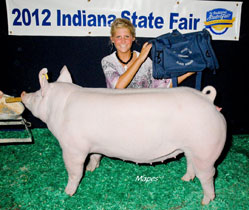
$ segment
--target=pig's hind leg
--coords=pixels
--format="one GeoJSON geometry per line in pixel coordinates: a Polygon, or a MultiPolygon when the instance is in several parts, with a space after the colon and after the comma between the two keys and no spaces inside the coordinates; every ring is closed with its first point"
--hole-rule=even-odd
{"type": "Polygon", "coordinates": [[[185,156],[187,161],[187,169],[186,173],[181,179],[184,181],[189,181],[194,179],[195,177],[195,173],[194,166],[192,162],[191,158],[189,154],[185,152],[185,156]]]}
{"type": "Polygon", "coordinates": [[[101,159],[101,155],[99,154],[92,154],[91,156],[90,154],[90,159],[88,164],[86,168],[87,171],[91,171],[92,172],[97,168],[99,167],[100,159],[101,159]]]}
{"type": "Polygon", "coordinates": [[[202,204],[205,205],[207,204],[215,198],[214,184],[214,180],[213,178],[215,174],[215,172],[214,163],[211,163],[208,161],[201,160],[197,159],[199,160],[194,160],[194,166],[196,174],[201,183],[202,188],[203,190],[204,196],[202,200],[202,204]]]}
{"type": "Polygon", "coordinates": [[[87,154],[81,154],[70,151],[71,152],[63,150],[63,157],[64,161],[68,174],[68,181],[65,191],[68,195],[72,196],[76,191],[83,174],[83,169],[85,160],[87,156],[87,154]]]}

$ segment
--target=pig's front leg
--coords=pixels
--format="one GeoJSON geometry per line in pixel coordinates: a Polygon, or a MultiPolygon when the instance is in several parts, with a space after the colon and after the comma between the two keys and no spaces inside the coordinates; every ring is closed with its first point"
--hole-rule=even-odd
{"type": "Polygon", "coordinates": [[[68,183],[65,189],[65,191],[68,195],[72,196],[76,191],[83,174],[83,168],[85,160],[87,156],[87,153],[85,154],[74,153],[72,150],[68,151],[68,150],[63,148],[63,157],[64,161],[68,174],[68,183]]]}
{"type": "Polygon", "coordinates": [[[92,154],[90,157],[89,163],[88,164],[86,168],[87,171],[91,171],[92,172],[97,168],[99,167],[100,159],[101,159],[101,155],[99,154],[92,154]]]}

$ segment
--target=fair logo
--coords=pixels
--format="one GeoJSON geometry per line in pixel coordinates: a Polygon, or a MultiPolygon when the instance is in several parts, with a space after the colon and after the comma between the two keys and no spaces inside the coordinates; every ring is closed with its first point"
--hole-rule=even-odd
{"type": "Polygon", "coordinates": [[[233,27],[233,22],[235,21],[235,17],[233,17],[233,12],[223,8],[218,8],[206,12],[206,20],[204,23],[206,28],[210,29],[211,32],[216,35],[221,35],[225,33],[226,33],[229,28],[233,27]]]}

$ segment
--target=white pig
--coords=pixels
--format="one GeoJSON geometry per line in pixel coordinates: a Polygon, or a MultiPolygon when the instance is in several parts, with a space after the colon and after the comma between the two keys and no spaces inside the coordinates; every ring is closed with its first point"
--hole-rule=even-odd
{"type": "Polygon", "coordinates": [[[63,152],[63,156],[68,175],[68,183],[64,192],[72,196],[76,191],[83,174],[83,168],[86,157],[91,154],[87,169],[93,171],[99,164],[101,154],[110,157],[114,157],[139,163],[150,163],[167,160],[181,153],[185,154],[187,161],[187,172],[181,179],[185,181],[193,180],[196,175],[199,179],[205,194],[201,204],[207,204],[215,197],[213,177],[215,173],[214,164],[222,152],[226,138],[226,122],[223,116],[216,108],[213,103],[217,91],[211,86],[206,87],[202,92],[186,87],[182,87],[167,89],[130,89],[118,90],[102,88],[84,88],[73,84],[70,74],[64,65],[57,81],[49,84],[45,76],[47,69],[42,69],[39,74],[39,78],[41,89],[33,93],[23,92],[21,96],[24,105],[37,117],[47,124],[48,128],[58,140],[63,152]]]}

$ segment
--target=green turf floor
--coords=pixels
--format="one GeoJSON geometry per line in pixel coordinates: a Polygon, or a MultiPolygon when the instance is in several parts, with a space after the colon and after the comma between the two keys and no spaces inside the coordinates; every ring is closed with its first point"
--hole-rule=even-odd
{"type": "MultiPolygon", "coordinates": [[[[120,210],[168,210],[177,210],[182,209],[189,210],[193,209],[228,210],[245,210],[249,209],[249,135],[234,135],[229,151],[218,166],[218,172],[215,180],[216,196],[215,200],[206,206],[201,206],[202,192],[199,180],[195,177],[194,181],[184,182],[180,179],[184,175],[186,168],[186,158],[182,157],[175,161],[170,161],[166,164],[158,164],[154,166],[144,165],[140,166],[135,164],[112,159],[105,157],[102,159],[100,167],[93,172],[86,172],[76,194],[72,197],[67,196],[64,191],[67,181],[67,175],[62,158],[62,152],[57,141],[47,129],[33,129],[34,144],[16,145],[0,145],[0,209],[12,209],[17,210],[22,209],[53,210],[65,209],[120,210]]],[[[6,136],[6,132],[1,132],[0,137],[6,136]]]]}

